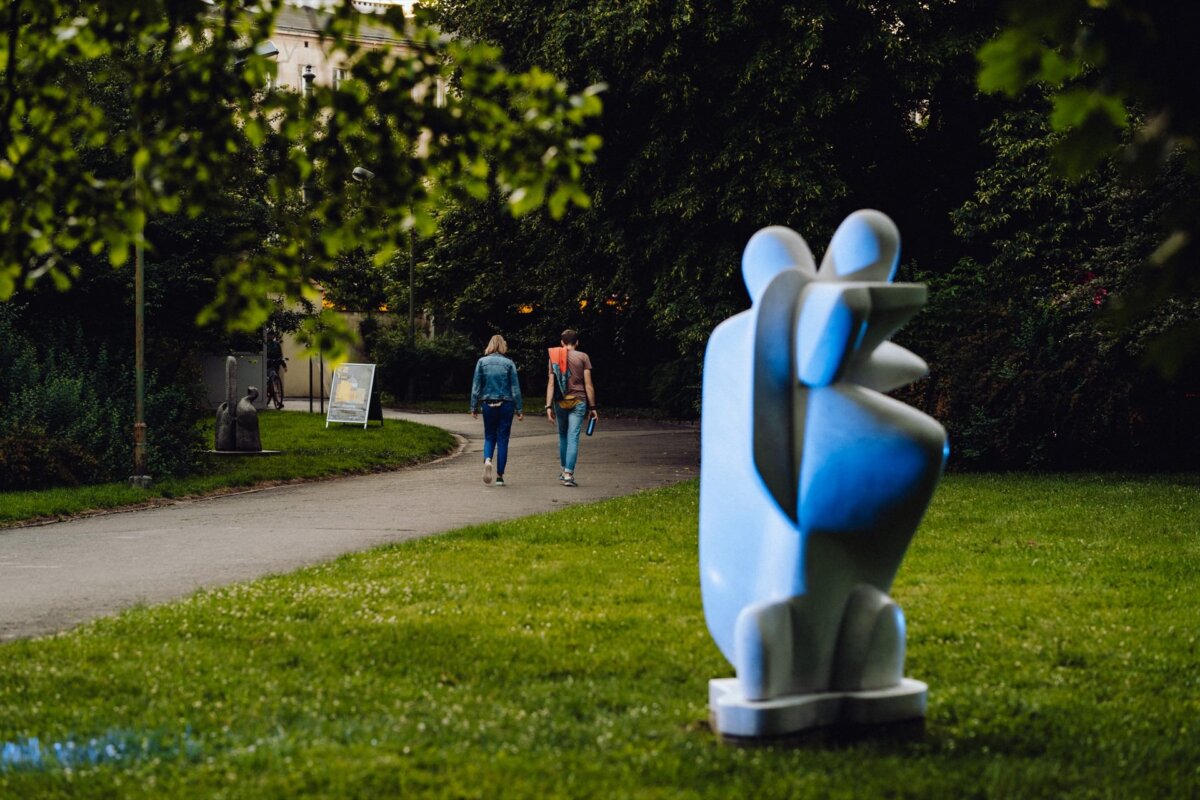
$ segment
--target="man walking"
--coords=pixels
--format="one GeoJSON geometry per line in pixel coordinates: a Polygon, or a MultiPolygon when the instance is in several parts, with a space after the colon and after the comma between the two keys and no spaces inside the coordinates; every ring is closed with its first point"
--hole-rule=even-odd
{"type": "Polygon", "coordinates": [[[592,364],[587,354],[578,350],[579,337],[576,331],[568,329],[561,333],[560,347],[549,348],[549,362],[545,409],[548,421],[558,426],[561,473],[560,480],[565,487],[577,487],[574,475],[578,452],[579,437],[585,418],[598,419],[592,375],[592,364]]]}

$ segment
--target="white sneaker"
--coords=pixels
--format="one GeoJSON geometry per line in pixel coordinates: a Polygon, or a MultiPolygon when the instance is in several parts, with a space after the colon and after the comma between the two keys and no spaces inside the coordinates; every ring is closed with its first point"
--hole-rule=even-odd
{"type": "Polygon", "coordinates": [[[492,484],[494,477],[494,466],[491,459],[485,459],[484,469],[483,482],[488,485],[492,484]]]}

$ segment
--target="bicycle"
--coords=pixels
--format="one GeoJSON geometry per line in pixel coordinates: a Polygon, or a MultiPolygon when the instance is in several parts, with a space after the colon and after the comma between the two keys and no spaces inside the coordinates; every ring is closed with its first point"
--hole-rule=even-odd
{"type": "Polygon", "coordinates": [[[277,362],[272,360],[268,363],[267,386],[267,406],[273,404],[278,411],[283,408],[284,403],[282,379],[280,373],[280,366],[286,364],[288,358],[283,358],[277,362]]]}

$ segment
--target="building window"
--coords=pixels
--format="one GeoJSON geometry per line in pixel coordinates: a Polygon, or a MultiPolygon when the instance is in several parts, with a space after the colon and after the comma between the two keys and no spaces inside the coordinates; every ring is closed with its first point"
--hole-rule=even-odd
{"type": "Polygon", "coordinates": [[[341,85],[349,78],[348,71],[345,69],[335,68],[333,72],[333,86],[335,90],[341,87],[341,85]]]}

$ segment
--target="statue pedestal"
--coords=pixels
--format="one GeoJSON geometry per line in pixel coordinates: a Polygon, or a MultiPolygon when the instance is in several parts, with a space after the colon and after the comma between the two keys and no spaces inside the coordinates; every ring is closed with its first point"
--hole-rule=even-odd
{"type": "Polygon", "coordinates": [[[879,690],[816,693],[785,696],[762,701],[747,700],[743,695],[737,678],[709,680],[709,706],[712,725],[721,737],[756,739],[767,737],[785,737],[816,728],[827,727],[861,728],[924,718],[926,709],[927,685],[922,682],[905,678],[899,685],[879,690]]]}

